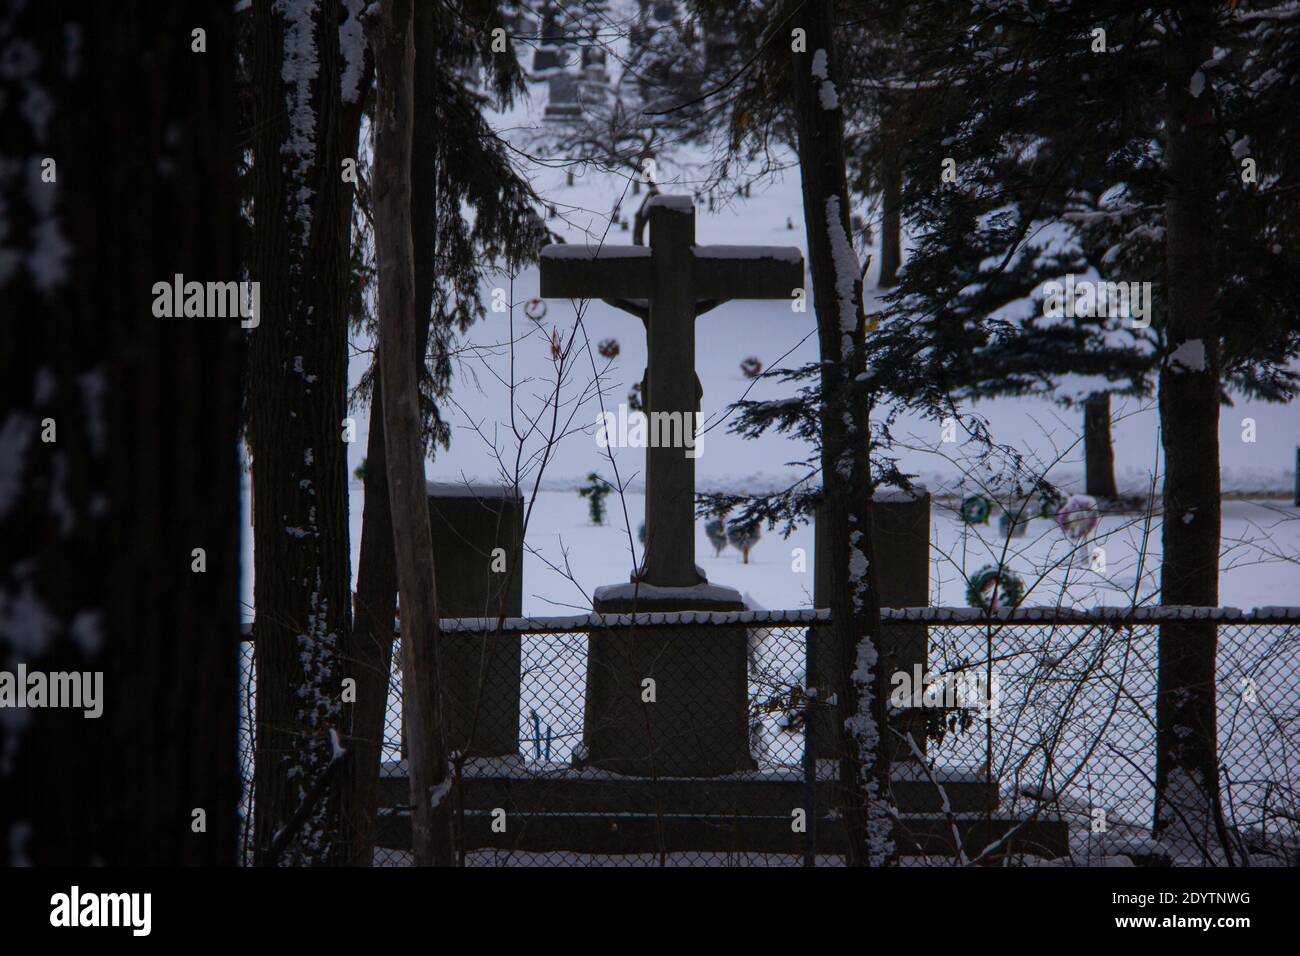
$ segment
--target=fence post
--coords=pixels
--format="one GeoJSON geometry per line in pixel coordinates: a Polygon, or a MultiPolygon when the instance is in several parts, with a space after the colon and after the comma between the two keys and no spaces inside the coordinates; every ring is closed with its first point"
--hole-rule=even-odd
{"type": "MultiPolygon", "coordinates": [[[[805,840],[803,863],[804,867],[814,867],[817,848],[817,829],[819,812],[816,790],[816,750],[814,744],[815,728],[821,703],[819,688],[805,686],[803,706],[804,740],[803,758],[805,819],[805,840]]],[[[805,673],[811,675],[811,669],[806,664],[805,673]]],[[[805,640],[805,657],[809,643],[805,640]]]]}

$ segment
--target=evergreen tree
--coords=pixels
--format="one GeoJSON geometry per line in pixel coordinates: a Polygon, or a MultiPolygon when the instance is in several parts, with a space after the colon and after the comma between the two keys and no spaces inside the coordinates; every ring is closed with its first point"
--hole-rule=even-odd
{"type": "MultiPolygon", "coordinates": [[[[1292,85],[1279,80],[1271,56],[1294,57],[1295,20],[1258,3],[1151,6],[1114,3],[1008,3],[912,3],[902,27],[916,55],[914,81],[942,88],[954,104],[914,131],[905,202],[909,220],[919,226],[916,249],[872,353],[877,376],[894,384],[902,367],[924,391],[965,396],[1045,391],[1071,402],[1118,388],[1142,394],[1158,388],[1165,459],[1162,602],[1168,604],[1216,605],[1219,540],[1218,410],[1231,389],[1274,400],[1294,398],[1298,381],[1288,365],[1298,352],[1300,274],[1294,269],[1295,212],[1284,208],[1296,184],[1295,164],[1266,118],[1295,112],[1292,85]],[[1153,284],[1149,330],[1122,314],[1105,319],[1062,321],[1045,310],[1040,284],[1068,273],[1153,284]],[[1063,378],[1089,376],[1082,392],[1062,392],[1063,378]],[[1260,171],[1257,182],[1243,181],[1246,153],[1260,171]],[[951,159],[957,182],[943,181],[943,159],[951,159]]],[[[1161,628],[1157,831],[1180,817],[1202,842],[1220,828],[1214,722],[1214,627],[1200,622],[1161,628]]]]}

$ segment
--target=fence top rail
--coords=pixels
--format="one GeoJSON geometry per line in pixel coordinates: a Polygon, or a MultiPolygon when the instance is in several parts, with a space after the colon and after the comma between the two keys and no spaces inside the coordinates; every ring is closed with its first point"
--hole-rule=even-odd
{"type": "MultiPolygon", "coordinates": [[[[1154,607],[1097,607],[1086,609],[1047,607],[1025,607],[988,612],[975,608],[931,607],[881,610],[882,624],[915,623],[963,625],[1056,623],[1073,624],[1208,620],[1245,623],[1300,621],[1300,607],[1261,607],[1253,609],[1160,606],[1154,607]]],[[[830,611],[825,609],[665,612],[638,614],[590,614],[562,617],[532,617],[506,618],[501,629],[512,631],[556,632],[632,626],[675,626],[740,624],[757,626],[806,625],[831,622],[830,611]]],[[[442,619],[441,629],[450,632],[496,631],[499,620],[495,618],[442,619]]]]}
{"type": "MultiPolygon", "coordinates": [[[[1078,609],[1045,606],[995,610],[991,613],[977,608],[962,607],[882,608],[881,615],[883,624],[918,623],[960,626],[1035,624],[1056,624],[1141,623],[1196,620],[1249,624],[1300,622],[1300,606],[1266,606],[1245,610],[1228,607],[1160,606],[1137,607],[1107,606],[1078,609]]],[[[577,632],[603,628],[629,627],[750,625],[755,626],[793,626],[830,623],[831,617],[828,609],[778,610],[656,612],[639,614],[590,614],[543,617],[508,617],[500,624],[503,631],[544,633],[577,632]]],[[[492,617],[441,618],[440,627],[443,632],[496,632],[499,619],[492,617]]],[[[253,639],[253,622],[242,623],[242,640],[253,639]]]]}

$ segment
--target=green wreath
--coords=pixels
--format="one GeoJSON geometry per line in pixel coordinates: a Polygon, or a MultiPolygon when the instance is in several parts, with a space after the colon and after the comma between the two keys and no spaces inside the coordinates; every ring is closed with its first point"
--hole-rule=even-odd
{"type": "Polygon", "coordinates": [[[966,596],[968,605],[987,611],[991,610],[990,603],[985,593],[996,581],[999,607],[1017,607],[1024,597],[1025,587],[1023,580],[1007,568],[987,564],[969,578],[966,596]]]}
{"type": "Polygon", "coordinates": [[[960,513],[962,521],[968,525],[987,524],[992,510],[992,503],[986,498],[979,495],[973,495],[966,498],[961,505],[960,513]]]}

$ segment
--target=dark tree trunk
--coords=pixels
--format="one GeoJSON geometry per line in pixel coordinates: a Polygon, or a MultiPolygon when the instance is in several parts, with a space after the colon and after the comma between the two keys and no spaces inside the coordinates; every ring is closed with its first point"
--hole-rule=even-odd
{"type": "Polygon", "coordinates": [[[882,636],[871,542],[871,481],[868,444],[870,410],[866,401],[853,396],[852,381],[863,368],[862,283],[851,248],[841,109],[824,107],[824,83],[835,83],[838,74],[830,0],[810,0],[792,5],[793,16],[782,29],[804,28],[808,52],[792,54],[793,91],[807,240],[821,356],[822,509],[827,521],[831,562],[831,634],[839,655],[836,685],[828,690],[836,695],[836,723],[842,731],[839,805],[849,832],[849,861],[854,865],[886,862],[889,824],[881,803],[888,797],[889,766],[878,733],[885,725],[885,686],[873,652],[882,636]],[[825,60],[825,79],[812,76],[814,60],[825,60]],[[851,677],[864,667],[871,676],[860,687],[851,677]],[[873,785],[864,786],[864,772],[873,785]]]}
{"type": "Polygon", "coordinates": [[[239,280],[233,10],[227,3],[199,11],[164,0],[115,5],[31,3],[0,15],[0,51],[31,51],[0,71],[0,166],[16,171],[0,177],[6,251],[21,255],[0,272],[0,463],[10,479],[0,487],[0,668],[102,673],[101,716],[86,719],[81,708],[37,708],[0,721],[0,860],[41,865],[216,865],[236,862],[239,784],[237,759],[239,499],[238,431],[242,343],[239,318],[155,318],[153,285],[182,274],[188,282],[239,280]],[[191,30],[206,30],[207,54],[190,52],[191,30]],[[38,91],[51,109],[45,123],[31,107],[38,91]],[[54,182],[41,182],[43,157],[55,159],[54,182]]]}
{"type": "Polygon", "coordinates": [[[901,250],[902,166],[896,152],[891,152],[884,160],[882,175],[881,257],[879,283],[880,287],[891,287],[897,284],[897,274],[902,265],[901,250]]]}
{"type": "Polygon", "coordinates": [[[356,702],[353,708],[353,741],[356,760],[353,805],[356,818],[354,863],[368,866],[373,858],[379,763],[387,730],[385,725],[396,612],[397,574],[387,484],[387,469],[383,428],[382,385],[378,369],[374,375],[364,480],[364,502],[354,626],[356,702]]]}
{"type": "MultiPolygon", "coordinates": [[[[1197,98],[1188,91],[1192,75],[1210,58],[1215,10],[1209,4],[1188,6],[1181,11],[1178,31],[1167,36],[1166,65],[1169,72],[1165,161],[1169,185],[1166,203],[1167,356],[1159,375],[1159,403],[1164,454],[1162,604],[1216,606],[1220,536],[1220,488],[1218,440],[1219,390],[1218,341],[1212,311],[1217,290],[1214,258],[1215,132],[1210,88],[1197,98]]],[[[1192,838],[1213,846],[1221,837],[1216,728],[1216,626],[1211,622],[1163,624],[1160,631],[1157,712],[1157,795],[1154,830],[1189,832],[1192,838]]]]}
{"type": "MultiPolygon", "coordinates": [[[[355,782],[354,813],[358,821],[356,859],[363,866],[372,860],[379,766],[383,741],[397,606],[398,580],[388,486],[387,456],[384,448],[382,372],[376,367],[373,380],[364,487],[365,498],[359,563],[354,641],[356,657],[357,697],[353,723],[358,766],[355,782]]],[[[414,10],[415,63],[411,163],[411,227],[414,264],[415,339],[417,346],[413,357],[418,375],[425,363],[431,329],[435,274],[437,147],[437,90],[436,11],[431,4],[421,4],[414,10]]]]}
{"type": "MultiPolygon", "coordinates": [[[[344,794],[341,805],[348,815],[343,822],[343,839],[337,844],[336,861],[339,865],[366,866],[372,865],[376,818],[376,798],[379,760],[382,749],[384,714],[387,696],[389,655],[391,651],[391,626],[387,653],[375,643],[372,615],[363,622],[358,598],[352,604],[353,624],[342,660],[342,673],[356,682],[355,704],[344,703],[343,726],[352,728],[344,743],[351,755],[335,785],[344,794]]],[[[360,128],[373,84],[373,62],[367,46],[365,64],[354,100],[342,103],[342,142],[345,156],[356,159],[360,150],[360,128]]],[[[351,256],[352,225],[356,195],[351,183],[347,185],[340,213],[348,236],[351,256]]],[[[363,515],[362,552],[358,572],[358,593],[362,585],[360,574],[365,551],[365,528],[363,515]]],[[[372,439],[368,444],[368,454],[375,444],[372,439]]],[[[381,456],[379,464],[382,479],[383,461],[381,456]]],[[[378,442],[382,449],[382,429],[378,442]]]]}
{"type": "Polygon", "coordinates": [[[415,338],[414,263],[411,222],[411,166],[415,57],[415,42],[411,0],[382,0],[376,58],[377,63],[375,236],[379,283],[379,351],[382,374],[385,449],[388,463],[388,485],[402,609],[404,710],[408,737],[414,859],[420,865],[452,863],[451,806],[437,663],[439,644],[436,591],[428,502],[423,467],[424,445],[417,379],[410,358],[420,348],[415,338]]]}
{"type": "Polygon", "coordinates": [[[1118,497],[1114,468],[1114,455],[1111,434],[1110,407],[1110,395],[1103,392],[1089,396],[1084,405],[1085,488],[1086,494],[1102,499],[1114,499],[1118,497]]]}
{"type": "Polygon", "coordinates": [[[270,0],[256,0],[253,7],[253,247],[249,273],[261,283],[262,320],[252,336],[248,393],[249,439],[253,457],[257,693],[256,858],[259,863],[335,863],[347,858],[335,847],[342,822],[348,820],[346,774],[337,778],[278,861],[267,858],[274,832],[288,822],[332,757],[331,735],[347,728],[339,692],[349,651],[351,614],[346,459],[342,430],[346,407],[350,187],[342,181],[343,135],[337,0],[324,0],[310,25],[290,25],[270,0]],[[319,66],[307,89],[284,79],[286,44],[300,45],[309,30],[319,66]],[[301,149],[306,142],[315,149],[309,158],[301,149]]]}

